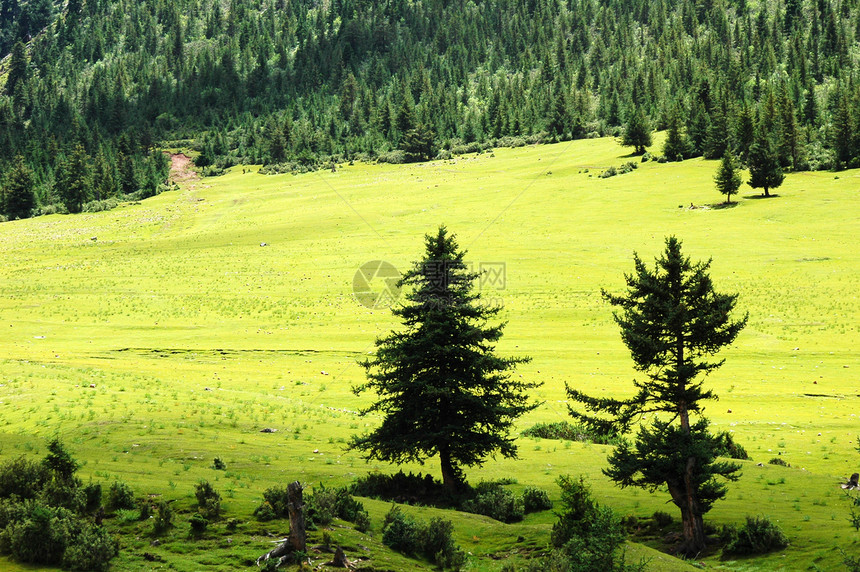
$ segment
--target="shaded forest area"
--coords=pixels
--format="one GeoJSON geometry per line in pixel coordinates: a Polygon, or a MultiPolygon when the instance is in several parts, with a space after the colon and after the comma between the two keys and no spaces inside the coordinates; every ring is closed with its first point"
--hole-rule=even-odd
{"type": "Polygon", "coordinates": [[[63,7],[45,0],[1,0],[0,5],[0,48],[4,53],[5,86],[0,97],[0,164],[5,172],[30,172],[35,210],[62,203],[70,210],[118,195],[155,193],[168,168],[156,145],[163,140],[187,142],[201,152],[196,164],[211,174],[238,162],[309,166],[332,158],[381,158],[396,162],[431,158],[440,152],[617,134],[631,117],[643,114],[652,128],[673,130],[671,160],[698,155],[717,159],[729,148],[744,161],[756,136],[768,138],[785,170],[836,169],[860,165],[860,90],[857,83],[860,30],[860,3],[856,0],[524,0],[377,2],[366,0],[71,0],[63,7]],[[71,183],[81,195],[70,202],[63,195],[71,183]]]}

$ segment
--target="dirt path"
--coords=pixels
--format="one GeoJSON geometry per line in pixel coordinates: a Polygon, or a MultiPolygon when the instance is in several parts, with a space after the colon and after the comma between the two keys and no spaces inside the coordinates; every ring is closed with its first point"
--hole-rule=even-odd
{"type": "Polygon", "coordinates": [[[171,161],[169,181],[179,184],[195,181],[200,178],[192,168],[193,166],[191,159],[182,153],[169,155],[171,161]]]}

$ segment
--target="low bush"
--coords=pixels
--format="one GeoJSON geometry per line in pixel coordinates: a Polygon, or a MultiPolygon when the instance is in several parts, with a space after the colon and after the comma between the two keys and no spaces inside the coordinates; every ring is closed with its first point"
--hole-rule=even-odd
{"type": "Polygon", "coordinates": [[[130,509],[135,508],[136,505],[133,491],[130,486],[121,481],[114,481],[108,490],[106,505],[109,510],[130,509]]]}
{"type": "Polygon", "coordinates": [[[540,489],[533,487],[526,487],[523,493],[523,507],[526,514],[552,509],[552,504],[546,492],[540,489]]]}
{"type": "Polygon", "coordinates": [[[259,520],[264,521],[288,517],[288,495],[287,488],[275,486],[265,490],[263,493],[263,502],[255,509],[254,514],[259,520]]]}
{"type": "Polygon", "coordinates": [[[644,571],[645,565],[644,561],[634,565],[626,563],[623,548],[626,537],[621,521],[610,509],[599,506],[592,496],[590,489],[581,476],[578,480],[563,475],[557,480],[562,492],[561,500],[562,510],[558,515],[559,519],[552,528],[551,541],[555,549],[543,562],[543,569],[548,571],[583,572],[591,572],[598,569],[604,572],[644,571]]]}
{"type": "Polygon", "coordinates": [[[748,460],[749,456],[744,447],[734,441],[734,439],[731,433],[727,431],[724,431],[717,434],[718,446],[717,455],[719,456],[742,460],[748,460]]]}
{"type": "Polygon", "coordinates": [[[655,523],[659,528],[663,528],[672,524],[674,520],[672,516],[665,512],[659,511],[655,511],[652,517],[655,523]]]}
{"type": "Polygon", "coordinates": [[[600,433],[581,424],[575,424],[565,421],[551,423],[539,423],[523,431],[522,435],[526,437],[534,437],[546,439],[565,440],[585,442],[591,442],[597,444],[604,444],[617,445],[620,440],[619,436],[615,433],[600,433]]]}
{"type": "Polygon", "coordinates": [[[778,526],[770,521],[767,517],[748,517],[744,525],[739,528],[730,526],[725,528],[724,539],[728,541],[723,550],[725,554],[738,555],[746,555],[761,554],[785,548],[789,543],[788,539],[778,526]]]}
{"type": "Polygon", "coordinates": [[[329,525],[336,517],[341,519],[356,524],[356,528],[361,531],[367,531],[370,527],[370,518],[362,503],[353,498],[346,488],[329,489],[321,485],[319,490],[315,490],[313,495],[309,496],[307,502],[307,518],[314,524],[325,526],[329,525]]]}
{"type": "Polygon", "coordinates": [[[196,485],[195,494],[198,504],[200,514],[209,519],[217,519],[221,511],[221,496],[212,486],[207,480],[202,480],[196,485]]]}
{"type": "Polygon", "coordinates": [[[78,534],[74,542],[68,546],[63,555],[62,564],[63,568],[74,571],[99,572],[105,572],[110,566],[110,560],[119,554],[119,542],[103,528],[87,523],[78,534]]]}
{"type": "Polygon", "coordinates": [[[220,470],[224,471],[227,468],[225,463],[220,457],[216,457],[213,459],[213,463],[212,468],[215,470],[220,470]]]}
{"type": "Polygon", "coordinates": [[[198,536],[203,534],[206,530],[209,524],[209,521],[206,517],[199,513],[194,513],[189,520],[191,531],[192,536],[198,536]]]}
{"type": "Polygon", "coordinates": [[[464,511],[487,516],[505,523],[510,523],[522,520],[525,512],[523,500],[496,483],[480,483],[474,488],[475,494],[474,498],[464,501],[461,507],[464,511]]]}
{"type": "Polygon", "coordinates": [[[445,569],[459,570],[465,562],[465,554],[455,543],[453,539],[453,524],[449,521],[439,518],[433,518],[426,524],[418,521],[405,514],[398,506],[394,505],[386,515],[383,524],[383,544],[398,552],[410,556],[421,556],[445,569]]]}
{"type": "Polygon", "coordinates": [[[172,509],[168,503],[164,501],[158,503],[153,520],[153,535],[161,535],[173,526],[173,513],[172,509]]]}
{"type": "Polygon", "coordinates": [[[768,461],[769,464],[786,467],[789,464],[781,458],[779,457],[774,457],[768,461]]]}
{"type": "Polygon", "coordinates": [[[455,503],[440,481],[436,480],[430,475],[414,474],[410,472],[408,475],[400,471],[396,474],[370,473],[363,477],[359,477],[349,486],[348,491],[354,495],[406,504],[431,504],[437,506],[449,506],[455,503]]]}

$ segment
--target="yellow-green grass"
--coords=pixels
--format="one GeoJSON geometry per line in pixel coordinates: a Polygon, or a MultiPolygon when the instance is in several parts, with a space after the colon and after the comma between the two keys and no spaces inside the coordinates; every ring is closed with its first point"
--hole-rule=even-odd
{"type": "MultiPolygon", "coordinates": [[[[241,168],[111,212],[42,218],[1,224],[0,308],[0,459],[44,453],[45,439],[58,433],[80,461],[84,479],[126,481],[140,494],[160,494],[190,508],[195,482],[206,477],[223,493],[227,515],[245,520],[230,545],[221,534],[195,543],[187,540],[184,520],[166,545],[153,549],[145,537],[121,555],[121,569],[147,569],[142,552],[158,553],[180,570],[240,568],[267,548],[263,530],[278,534],[279,523],[261,525],[249,518],[264,488],[297,479],[310,484],[344,484],[369,470],[397,470],[343,450],[345,441],[378,421],[353,413],[373,397],[352,395],[350,388],[364,379],[357,360],[373,350],[373,340],[399,325],[385,308],[365,309],[352,296],[353,275],[364,262],[385,259],[403,271],[423,253],[423,235],[446,223],[475,264],[505,263],[506,283],[484,285],[483,296],[503,305],[507,328],[498,352],[534,358],[516,374],[545,384],[534,395],[544,404],[519,422],[519,428],[566,419],[565,383],[602,395],[628,395],[636,374],[599,289],[621,292],[635,250],[650,264],[668,234],[679,235],[693,260],[713,258],[711,270],[717,289],[739,293],[739,310],[750,314],[749,324],[707,383],[721,397],[705,409],[716,430],[730,430],[751,455],[741,479],[707,517],[714,524],[740,522],[745,515],[767,514],[782,526],[793,543],[784,553],[734,563],[707,556],[705,566],[752,570],[834,568],[842,560],[838,549],[860,552],[838,482],[860,467],[858,452],[858,299],[859,172],[790,174],[771,200],[753,198],[760,193],[744,185],[734,207],[722,208],[712,180],[717,162],[696,160],[672,164],[644,163],[630,173],[602,180],[600,171],[633,160],[613,139],[600,139],[517,149],[415,165],[343,165],[335,172],[266,176],[241,168]],[[227,462],[227,472],[210,470],[215,455],[227,462]],[[766,464],[779,455],[791,469],[766,464]]],[[[646,516],[660,509],[677,517],[665,494],[615,488],[601,473],[608,447],[521,438],[519,460],[492,459],[467,473],[471,481],[509,476],[545,488],[556,501],[558,474],[586,474],[599,500],[624,514],[646,516]]],[[[473,569],[498,570],[503,562],[488,557],[546,547],[553,516],[544,512],[514,526],[448,511],[473,569]]],[[[376,538],[353,542],[371,547],[375,565],[407,570],[416,565],[380,549],[378,528],[388,505],[369,501],[376,538]]],[[[434,461],[404,469],[438,471],[434,461]]]]}

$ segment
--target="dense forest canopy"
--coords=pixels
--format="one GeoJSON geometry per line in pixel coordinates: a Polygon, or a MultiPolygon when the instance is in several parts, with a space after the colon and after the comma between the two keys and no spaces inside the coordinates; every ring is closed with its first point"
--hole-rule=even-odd
{"type": "Polygon", "coordinates": [[[0,0],[0,46],[5,86],[0,97],[0,163],[6,172],[20,154],[32,172],[38,206],[63,202],[56,181],[83,162],[84,201],[137,192],[154,193],[167,168],[156,146],[162,140],[190,140],[201,153],[197,164],[214,172],[234,162],[312,164],[330,157],[377,156],[400,149],[405,160],[431,158],[439,150],[617,134],[629,118],[642,111],[656,129],[674,128],[672,159],[698,155],[718,159],[728,147],[745,160],[756,135],[769,138],[786,170],[842,168],[860,163],[860,90],[857,85],[860,2],[853,0],[485,0],[481,1],[257,0],[69,0],[65,5],[47,0],[0,0]]]}

